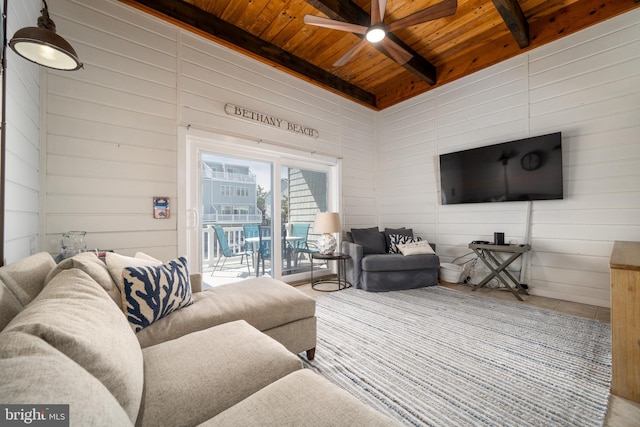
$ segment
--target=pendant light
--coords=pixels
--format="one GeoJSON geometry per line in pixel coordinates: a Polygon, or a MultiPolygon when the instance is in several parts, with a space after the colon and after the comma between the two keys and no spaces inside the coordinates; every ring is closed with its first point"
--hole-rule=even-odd
{"type": "Polygon", "coordinates": [[[9,45],[17,54],[28,60],[40,65],[54,69],[70,71],[76,70],[83,67],[73,47],[63,38],[56,33],[56,27],[54,22],[50,19],[48,11],[47,2],[43,0],[44,7],[41,11],[42,15],[38,19],[38,27],[26,27],[16,31],[9,45]]]}

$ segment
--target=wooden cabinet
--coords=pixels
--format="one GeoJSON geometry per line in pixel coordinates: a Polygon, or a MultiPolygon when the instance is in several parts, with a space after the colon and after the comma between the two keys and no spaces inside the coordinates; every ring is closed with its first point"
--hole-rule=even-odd
{"type": "Polygon", "coordinates": [[[612,380],[611,393],[617,396],[640,403],[640,242],[621,242],[615,242],[610,261],[611,277],[611,318],[612,340],[612,380]]]}

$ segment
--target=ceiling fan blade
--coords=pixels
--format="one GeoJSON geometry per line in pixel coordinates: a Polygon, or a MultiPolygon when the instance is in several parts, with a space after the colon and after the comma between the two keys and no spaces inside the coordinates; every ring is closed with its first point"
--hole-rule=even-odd
{"type": "Polygon", "coordinates": [[[362,39],[333,64],[333,66],[338,67],[345,65],[348,61],[363,49],[368,43],[366,38],[362,38],[362,39]]]}
{"type": "Polygon", "coordinates": [[[349,23],[316,16],[312,15],[304,15],[304,23],[312,25],[343,31],[355,33],[360,34],[365,34],[367,30],[367,27],[359,25],[349,23]]]}
{"type": "Polygon", "coordinates": [[[384,49],[398,64],[403,65],[409,61],[414,56],[408,52],[394,41],[388,37],[386,37],[380,42],[384,49]]]}
{"type": "Polygon", "coordinates": [[[387,0],[371,0],[371,26],[377,25],[383,21],[385,13],[387,0]]]}
{"type": "Polygon", "coordinates": [[[457,0],[444,0],[439,3],[395,21],[387,25],[387,31],[392,32],[399,29],[423,23],[429,21],[445,17],[455,14],[457,7],[457,0]]]}

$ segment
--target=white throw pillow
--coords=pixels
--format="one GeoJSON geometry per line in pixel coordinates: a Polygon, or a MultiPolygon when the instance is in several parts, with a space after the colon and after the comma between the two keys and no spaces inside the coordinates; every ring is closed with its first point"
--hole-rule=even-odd
{"type": "Polygon", "coordinates": [[[137,256],[142,253],[136,254],[136,257],[123,256],[113,252],[106,252],[105,262],[112,278],[121,293],[123,292],[124,288],[123,283],[122,272],[125,267],[136,267],[156,265],[161,265],[162,262],[151,257],[145,256],[146,257],[137,256]]]}
{"type": "Polygon", "coordinates": [[[416,241],[404,244],[398,244],[397,246],[399,251],[405,256],[409,255],[426,254],[434,254],[434,252],[428,241],[424,240],[416,241]]]}

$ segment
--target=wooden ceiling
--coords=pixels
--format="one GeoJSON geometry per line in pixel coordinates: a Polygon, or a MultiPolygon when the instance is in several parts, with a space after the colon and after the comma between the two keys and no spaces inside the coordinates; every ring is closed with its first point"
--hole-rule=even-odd
{"type": "MultiPolygon", "coordinates": [[[[442,85],[640,6],[639,0],[458,0],[456,14],[394,31],[390,37],[413,55],[409,62],[401,66],[385,54],[383,50],[369,44],[342,67],[331,65],[361,40],[362,35],[304,24],[303,19],[306,14],[370,26],[370,0],[120,0],[131,5],[307,81],[374,109],[381,110],[442,85]]],[[[384,22],[388,24],[416,12],[447,0],[387,0],[384,22]]]]}

